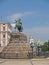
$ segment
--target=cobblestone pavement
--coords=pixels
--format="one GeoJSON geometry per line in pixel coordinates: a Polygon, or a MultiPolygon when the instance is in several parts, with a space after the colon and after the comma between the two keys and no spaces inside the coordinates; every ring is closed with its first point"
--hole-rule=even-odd
{"type": "Polygon", "coordinates": [[[0,65],[49,65],[49,59],[0,59],[0,65]]]}
{"type": "Polygon", "coordinates": [[[33,64],[34,65],[49,65],[49,59],[33,59],[31,60],[33,64]]]}

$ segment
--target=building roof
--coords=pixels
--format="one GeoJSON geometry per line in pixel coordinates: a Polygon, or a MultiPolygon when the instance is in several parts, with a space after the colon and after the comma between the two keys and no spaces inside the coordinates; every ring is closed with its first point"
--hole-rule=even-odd
{"type": "Polygon", "coordinates": [[[6,24],[11,27],[11,24],[9,22],[1,21],[0,20],[0,24],[6,24]]]}
{"type": "Polygon", "coordinates": [[[11,24],[9,22],[1,21],[0,20],[0,24],[11,24]]]}

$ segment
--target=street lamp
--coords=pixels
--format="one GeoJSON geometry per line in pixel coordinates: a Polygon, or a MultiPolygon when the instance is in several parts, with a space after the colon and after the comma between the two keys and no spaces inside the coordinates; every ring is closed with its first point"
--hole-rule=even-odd
{"type": "Polygon", "coordinates": [[[33,56],[33,42],[32,41],[30,45],[32,49],[32,58],[33,56]]]}
{"type": "Polygon", "coordinates": [[[41,45],[39,43],[37,47],[38,47],[38,57],[40,55],[41,49],[41,45]]]}

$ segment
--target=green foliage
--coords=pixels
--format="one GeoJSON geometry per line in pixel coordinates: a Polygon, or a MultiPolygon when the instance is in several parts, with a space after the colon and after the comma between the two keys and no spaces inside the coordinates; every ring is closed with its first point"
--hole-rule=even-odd
{"type": "Polygon", "coordinates": [[[49,49],[49,39],[48,41],[48,51],[49,49]]]}
{"type": "Polygon", "coordinates": [[[22,32],[23,29],[21,19],[17,19],[19,20],[15,20],[15,30],[17,28],[19,32],[22,32]]]}
{"type": "Polygon", "coordinates": [[[41,51],[47,52],[45,51],[49,51],[49,39],[48,42],[45,42],[41,49],[43,50],[41,51]]]}

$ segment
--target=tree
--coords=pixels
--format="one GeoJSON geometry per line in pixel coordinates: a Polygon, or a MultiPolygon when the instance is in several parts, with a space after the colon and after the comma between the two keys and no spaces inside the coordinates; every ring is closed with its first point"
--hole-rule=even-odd
{"type": "Polygon", "coordinates": [[[49,39],[47,44],[48,48],[48,52],[49,50],[49,39]]]}
{"type": "Polygon", "coordinates": [[[23,29],[21,19],[17,19],[19,20],[15,20],[15,30],[17,28],[19,32],[22,32],[23,29]]]}
{"type": "Polygon", "coordinates": [[[47,52],[45,51],[49,51],[49,42],[45,42],[43,46],[42,47],[42,51],[47,52]]]}

